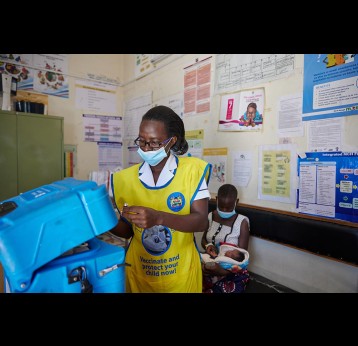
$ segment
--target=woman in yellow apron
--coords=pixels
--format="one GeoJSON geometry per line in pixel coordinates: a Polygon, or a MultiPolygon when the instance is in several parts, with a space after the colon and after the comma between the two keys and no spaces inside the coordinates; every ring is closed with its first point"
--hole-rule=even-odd
{"type": "Polygon", "coordinates": [[[211,171],[211,165],[201,159],[193,157],[179,157],[187,152],[188,144],[185,138],[185,130],[183,121],[170,107],[158,106],[151,109],[143,116],[139,129],[139,137],[134,141],[138,148],[138,153],[144,162],[115,173],[112,177],[112,186],[115,202],[121,216],[117,226],[111,231],[118,236],[131,239],[126,254],[126,287],[127,292],[181,293],[185,292],[202,293],[202,274],[199,253],[194,240],[194,232],[205,231],[208,227],[208,202],[210,195],[207,186],[211,171]]]}

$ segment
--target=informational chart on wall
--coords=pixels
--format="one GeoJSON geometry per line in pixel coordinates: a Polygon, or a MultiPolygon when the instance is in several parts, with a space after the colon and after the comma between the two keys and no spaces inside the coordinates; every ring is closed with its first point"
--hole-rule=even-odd
{"type": "Polygon", "coordinates": [[[102,82],[94,81],[76,80],[76,109],[84,109],[96,112],[111,113],[116,113],[116,86],[110,85],[102,82]]]}
{"type": "Polygon", "coordinates": [[[316,153],[306,153],[306,157],[298,159],[298,172],[299,178],[298,201],[298,211],[302,213],[345,220],[352,222],[358,222],[358,152],[344,153],[346,152],[318,152],[316,153]]]}
{"type": "Polygon", "coordinates": [[[358,55],[354,54],[304,54],[303,115],[302,120],[305,121],[345,116],[354,115],[358,115],[358,55]]]}
{"type": "Polygon", "coordinates": [[[285,203],[295,203],[295,193],[296,189],[295,184],[295,177],[297,166],[297,147],[293,144],[281,144],[277,145],[267,145],[259,147],[259,162],[258,199],[269,200],[285,203]]]}
{"type": "Polygon", "coordinates": [[[184,116],[206,113],[210,111],[211,91],[211,61],[212,59],[211,56],[195,63],[184,68],[184,116]]]}
{"type": "Polygon", "coordinates": [[[123,154],[122,147],[122,143],[104,142],[98,142],[98,162],[99,170],[103,171],[105,170],[114,171],[118,169],[123,169],[122,154],[123,154]]]}
{"type": "Polygon", "coordinates": [[[122,138],[123,118],[119,116],[107,116],[91,114],[83,114],[84,141],[95,142],[118,142],[122,143],[122,138]]]}
{"type": "Polygon", "coordinates": [[[216,55],[215,78],[215,94],[234,91],[239,89],[289,76],[294,71],[295,59],[295,54],[219,54],[216,55]]]}

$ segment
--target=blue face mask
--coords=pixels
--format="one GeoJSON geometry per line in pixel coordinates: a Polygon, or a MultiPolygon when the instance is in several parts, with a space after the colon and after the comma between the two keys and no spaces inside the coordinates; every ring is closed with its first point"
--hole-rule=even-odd
{"type": "Polygon", "coordinates": [[[235,206],[234,209],[230,212],[223,212],[219,210],[218,205],[217,207],[217,211],[220,217],[224,219],[230,218],[232,216],[236,214],[235,206]]]}
{"type": "MultiPolygon", "coordinates": [[[[158,165],[163,159],[167,157],[167,154],[165,150],[166,144],[165,146],[159,149],[160,150],[150,151],[143,151],[142,149],[138,148],[137,152],[142,159],[149,164],[149,165],[154,166],[158,165]]],[[[170,142],[169,140],[168,145],[170,142]]]]}

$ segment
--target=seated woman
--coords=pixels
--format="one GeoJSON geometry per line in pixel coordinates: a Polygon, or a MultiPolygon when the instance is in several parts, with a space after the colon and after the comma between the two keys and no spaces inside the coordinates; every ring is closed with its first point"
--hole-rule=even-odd
{"type": "MultiPolygon", "coordinates": [[[[234,273],[235,273],[243,269],[246,269],[249,263],[249,253],[244,249],[239,248],[233,244],[222,243],[219,248],[219,253],[215,247],[210,247],[209,253],[201,254],[202,261],[206,268],[214,266],[214,263],[218,263],[221,267],[234,273]]],[[[218,282],[218,279],[214,280],[218,282]]]]}
{"type": "MultiPolygon", "coordinates": [[[[224,184],[218,189],[217,200],[217,209],[208,214],[209,226],[203,235],[201,244],[208,254],[220,246],[220,243],[228,243],[246,251],[248,250],[249,238],[249,219],[245,216],[237,213],[235,209],[239,200],[237,188],[230,184],[224,184]]],[[[236,272],[224,268],[218,263],[214,262],[214,265],[208,267],[202,264],[203,276],[203,293],[240,293],[244,291],[249,278],[249,274],[247,268],[242,268],[236,272]]]]}

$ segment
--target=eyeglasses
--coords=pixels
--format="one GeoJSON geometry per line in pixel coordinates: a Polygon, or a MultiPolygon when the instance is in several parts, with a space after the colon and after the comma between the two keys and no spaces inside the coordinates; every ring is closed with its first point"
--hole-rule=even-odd
{"type": "Polygon", "coordinates": [[[139,147],[143,148],[147,145],[153,150],[157,150],[163,145],[169,142],[172,138],[171,136],[169,139],[168,139],[161,142],[154,141],[150,141],[148,142],[142,139],[141,140],[139,136],[138,138],[134,140],[134,144],[139,147]]]}

